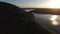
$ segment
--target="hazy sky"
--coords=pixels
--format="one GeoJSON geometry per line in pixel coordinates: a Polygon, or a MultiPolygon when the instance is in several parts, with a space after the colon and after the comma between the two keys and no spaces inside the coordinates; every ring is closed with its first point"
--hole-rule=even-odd
{"type": "Polygon", "coordinates": [[[1,1],[11,3],[23,8],[43,8],[46,7],[44,8],[48,7],[48,4],[49,0],[0,0],[1,1]]]}

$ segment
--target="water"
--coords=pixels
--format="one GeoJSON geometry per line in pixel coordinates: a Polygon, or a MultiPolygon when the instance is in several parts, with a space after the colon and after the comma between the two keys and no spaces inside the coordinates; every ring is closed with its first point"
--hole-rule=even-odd
{"type": "Polygon", "coordinates": [[[45,25],[43,26],[46,26],[53,31],[54,31],[58,34],[60,34],[60,15],[56,15],[46,14],[41,14],[33,13],[36,20],[37,21],[38,21],[43,24],[45,25]]]}

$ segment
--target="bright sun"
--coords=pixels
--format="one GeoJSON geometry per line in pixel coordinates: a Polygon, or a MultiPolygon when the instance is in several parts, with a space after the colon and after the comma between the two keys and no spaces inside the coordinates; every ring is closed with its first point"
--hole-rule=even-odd
{"type": "Polygon", "coordinates": [[[50,3],[50,8],[60,8],[60,0],[51,0],[50,3]]]}

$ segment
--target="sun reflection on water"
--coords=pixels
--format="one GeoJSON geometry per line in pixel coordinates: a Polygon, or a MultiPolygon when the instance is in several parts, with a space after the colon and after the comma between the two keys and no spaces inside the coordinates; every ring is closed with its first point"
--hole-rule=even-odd
{"type": "Polygon", "coordinates": [[[59,25],[59,22],[57,21],[56,20],[58,16],[56,15],[52,15],[54,16],[51,16],[50,20],[52,21],[51,24],[54,25],[59,25]]]}
{"type": "Polygon", "coordinates": [[[57,16],[58,15],[54,15],[49,19],[52,20],[56,20],[57,16]]]}
{"type": "Polygon", "coordinates": [[[59,25],[59,22],[54,20],[52,21],[52,25],[59,25]]]}

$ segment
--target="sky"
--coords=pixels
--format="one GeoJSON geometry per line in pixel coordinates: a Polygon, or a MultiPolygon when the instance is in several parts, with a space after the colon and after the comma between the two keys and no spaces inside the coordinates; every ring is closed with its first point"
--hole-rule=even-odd
{"type": "Polygon", "coordinates": [[[1,1],[3,2],[7,2],[18,6],[22,8],[45,8],[49,7],[49,4],[48,4],[50,0],[0,0],[1,1]]]}

